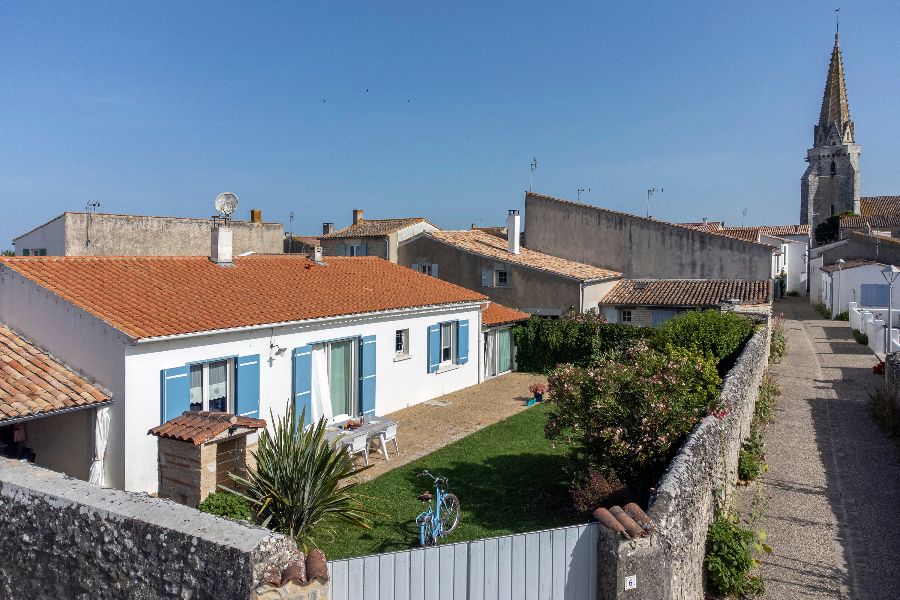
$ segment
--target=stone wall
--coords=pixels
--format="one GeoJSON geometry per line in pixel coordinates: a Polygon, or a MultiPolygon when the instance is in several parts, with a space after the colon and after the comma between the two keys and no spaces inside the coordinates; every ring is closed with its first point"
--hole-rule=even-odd
{"type": "MultiPolygon", "coordinates": [[[[327,597],[327,572],[320,567],[311,582],[301,568],[304,558],[291,540],[274,532],[211,516],[178,504],[141,494],[103,488],[18,461],[0,459],[0,576],[0,598],[133,599],[170,598],[210,599],[285,598],[315,598],[323,600],[327,597]]],[[[311,555],[305,561],[307,572],[310,568],[311,555]]],[[[324,556],[316,559],[324,565],[324,556]]]]}
{"type": "Polygon", "coordinates": [[[743,440],[748,436],[760,384],[768,363],[771,330],[765,326],[750,339],[735,365],[726,376],[720,396],[725,412],[724,417],[708,416],[693,430],[661,479],[647,512],[654,525],[652,535],[631,538],[607,527],[601,528],[599,598],[604,599],[649,600],[653,599],[698,600],[705,597],[704,568],[706,533],[713,516],[718,495],[727,504],[731,503],[737,476],[738,455],[743,440]],[[624,584],[627,577],[635,577],[636,588],[626,591],[624,584]]]}

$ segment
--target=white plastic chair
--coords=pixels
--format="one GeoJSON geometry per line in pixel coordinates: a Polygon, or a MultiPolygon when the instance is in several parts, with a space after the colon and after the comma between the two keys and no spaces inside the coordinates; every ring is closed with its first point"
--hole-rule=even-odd
{"type": "Polygon", "coordinates": [[[368,437],[366,433],[353,437],[350,443],[347,447],[348,453],[352,456],[363,453],[365,465],[369,466],[369,460],[368,437]]]}
{"type": "Polygon", "coordinates": [[[397,439],[397,424],[393,423],[386,428],[383,432],[379,434],[380,443],[386,460],[389,460],[387,448],[387,442],[391,440],[395,449],[395,453],[399,454],[399,451],[397,439]]]}

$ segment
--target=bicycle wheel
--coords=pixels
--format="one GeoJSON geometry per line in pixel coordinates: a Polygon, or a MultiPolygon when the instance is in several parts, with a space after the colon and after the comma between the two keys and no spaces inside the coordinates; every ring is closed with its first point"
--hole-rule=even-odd
{"type": "Polygon", "coordinates": [[[458,498],[452,493],[448,493],[443,496],[440,508],[440,516],[443,529],[443,534],[446,535],[453,533],[459,524],[460,512],[460,503],[458,498]]]}

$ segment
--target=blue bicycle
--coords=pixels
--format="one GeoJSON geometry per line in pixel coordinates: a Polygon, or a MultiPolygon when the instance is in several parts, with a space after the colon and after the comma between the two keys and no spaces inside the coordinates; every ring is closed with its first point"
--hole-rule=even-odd
{"type": "Polygon", "coordinates": [[[427,509],[417,517],[416,522],[420,530],[420,546],[431,546],[439,544],[442,538],[452,533],[458,527],[460,512],[460,503],[457,497],[451,493],[446,493],[442,487],[448,485],[447,478],[433,476],[429,471],[424,470],[417,477],[431,477],[435,483],[435,496],[427,491],[417,497],[422,502],[428,504],[427,509]],[[430,502],[434,500],[434,505],[430,502]]]}

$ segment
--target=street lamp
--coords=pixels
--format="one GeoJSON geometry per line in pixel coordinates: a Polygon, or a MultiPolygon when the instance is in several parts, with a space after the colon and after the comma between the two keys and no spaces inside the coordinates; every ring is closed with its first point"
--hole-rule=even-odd
{"type": "Polygon", "coordinates": [[[836,262],[838,269],[838,279],[837,294],[832,294],[832,318],[838,316],[834,309],[835,297],[836,295],[838,299],[838,311],[840,308],[840,303],[839,298],[840,290],[842,265],[845,263],[845,259],[839,258],[836,262]]]}
{"type": "Polygon", "coordinates": [[[884,268],[881,272],[889,287],[888,314],[888,320],[886,329],[885,356],[885,360],[887,357],[887,353],[890,352],[891,346],[891,336],[890,334],[892,326],[892,289],[894,283],[900,274],[900,269],[893,265],[884,268]]]}

